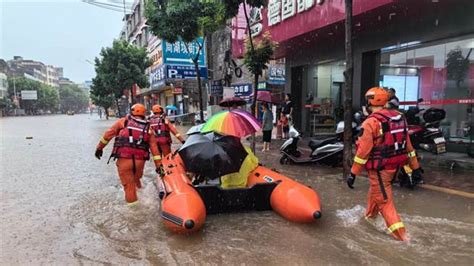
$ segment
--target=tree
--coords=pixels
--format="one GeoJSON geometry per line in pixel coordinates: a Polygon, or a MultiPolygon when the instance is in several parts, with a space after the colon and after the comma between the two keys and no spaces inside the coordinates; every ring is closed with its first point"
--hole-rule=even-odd
{"type": "Polygon", "coordinates": [[[147,23],[150,27],[153,33],[160,38],[172,43],[179,41],[183,41],[185,45],[196,72],[199,94],[200,118],[204,122],[203,105],[203,96],[201,78],[199,68],[199,58],[206,42],[201,43],[196,40],[201,36],[204,37],[208,36],[224,25],[225,19],[224,13],[225,11],[224,5],[221,1],[203,0],[163,0],[159,1],[149,0],[146,3],[145,15],[147,18],[147,23]],[[196,55],[190,54],[189,44],[193,43],[198,48],[196,55]]]}
{"type": "Polygon", "coordinates": [[[103,93],[95,94],[96,96],[101,95],[114,95],[116,101],[122,96],[125,90],[130,90],[133,104],[135,100],[135,96],[131,86],[136,84],[140,87],[148,87],[149,85],[148,78],[144,71],[152,64],[145,49],[137,47],[125,41],[114,41],[112,47],[102,48],[100,55],[100,58],[95,58],[96,79],[93,79],[93,83],[97,89],[102,89],[106,91],[103,93]],[[100,84],[94,84],[100,80],[100,84]]]}
{"type": "Polygon", "coordinates": [[[68,111],[80,112],[86,108],[87,108],[89,102],[89,98],[87,94],[84,90],[80,88],[76,85],[70,85],[59,88],[59,92],[61,108],[61,113],[65,113],[68,111]]]}
{"type": "Polygon", "coordinates": [[[105,87],[101,80],[99,76],[95,76],[97,77],[93,78],[93,83],[91,87],[91,91],[90,91],[92,102],[97,105],[104,108],[105,112],[105,115],[107,120],[109,119],[108,112],[109,108],[113,105],[116,100],[116,98],[114,94],[112,89],[110,88],[105,87]]]}
{"type": "Polygon", "coordinates": [[[345,86],[343,94],[344,104],[344,135],[343,166],[343,176],[346,177],[350,174],[351,163],[352,157],[352,88],[353,70],[352,35],[352,0],[345,0],[346,19],[345,22],[345,42],[346,64],[346,69],[344,73],[345,79],[345,86]]]}
{"type": "Polygon", "coordinates": [[[56,89],[52,87],[37,81],[32,80],[22,77],[8,78],[9,85],[8,90],[9,97],[13,98],[15,88],[16,90],[18,98],[22,90],[33,90],[37,91],[38,100],[20,100],[20,106],[24,109],[26,113],[32,114],[36,114],[40,111],[47,111],[56,112],[59,101],[59,97],[56,89]]]}
{"type": "MultiPolygon", "coordinates": [[[[252,74],[254,75],[254,85],[253,100],[254,108],[252,108],[252,114],[257,118],[257,100],[258,90],[259,76],[263,74],[263,70],[267,68],[267,64],[273,55],[275,44],[271,40],[269,34],[265,34],[260,42],[255,46],[251,38],[247,38],[246,43],[246,50],[244,56],[244,63],[252,74]]],[[[253,136],[252,145],[252,149],[255,153],[255,136],[253,136]]]]}
{"type": "Polygon", "coordinates": [[[12,100],[6,97],[0,99],[0,111],[4,116],[8,115],[11,111],[15,109],[15,106],[12,100]]]}

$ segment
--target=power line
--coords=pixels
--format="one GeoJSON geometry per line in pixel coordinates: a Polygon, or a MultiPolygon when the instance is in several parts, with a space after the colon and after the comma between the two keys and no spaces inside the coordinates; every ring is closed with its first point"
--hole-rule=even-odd
{"type": "Polygon", "coordinates": [[[128,13],[132,13],[132,11],[129,6],[128,8],[123,6],[106,3],[100,2],[96,2],[92,0],[82,0],[82,2],[92,5],[109,10],[120,12],[124,12],[124,8],[128,13]]]}

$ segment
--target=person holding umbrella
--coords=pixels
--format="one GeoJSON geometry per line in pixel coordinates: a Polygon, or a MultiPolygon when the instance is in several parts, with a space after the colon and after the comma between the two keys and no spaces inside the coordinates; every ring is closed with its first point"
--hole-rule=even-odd
{"type": "Polygon", "coordinates": [[[273,127],[273,115],[271,111],[270,112],[269,107],[267,103],[262,103],[263,113],[263,119],[262,123],[263,127],[262,126],[263,136],[263,147],[262,152],[269,151],[270,149],[270,145],[273,127]]]}

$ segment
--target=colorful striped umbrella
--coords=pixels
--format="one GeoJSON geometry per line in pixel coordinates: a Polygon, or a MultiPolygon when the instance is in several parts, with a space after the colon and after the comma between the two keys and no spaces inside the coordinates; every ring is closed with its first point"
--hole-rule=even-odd
{"type": "Polygon", "coordinates": [[[216,132],[223,135],[227,135],[239,137],[245,137],[254,133],[261,130],[261,124],[249,113],[245,111],[238,109],[230,111],[222,111],[216,114],[209,119],[206,123],[201,130],[201,133],[216,132]]]}

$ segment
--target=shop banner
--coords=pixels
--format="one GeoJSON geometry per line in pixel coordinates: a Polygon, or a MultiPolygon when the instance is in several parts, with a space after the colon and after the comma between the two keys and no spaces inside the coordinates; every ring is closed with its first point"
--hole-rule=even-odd
{"type": "Polygon", "coordinates": [[[241,98],[249,97],[252,93],[253,90],[252,89],[253,87],[251,83],[247,83],[243,84],[232,84],[231,87],[234,88],[234,96],[237,97],[243,97],[241,98]]]}
{"type": "MultiPolygon", "coordinates": [[[[197,40],[187,44],[182,41],[178,41],[174,43],[170,43],[163,40],[162,46],[164,62],[166,64],[184,65],[188,65],[193,66],[193,62],[190,58],[195,58],[199,50],[199,45],[203,46],[204,44],[203,38],[199,37],[197,40]]],[[[203,47],[200,52],[198,61],[199,65],[203,67],[206,65],[205,58],[205,47],[203,47]]]]}
{"type": "Polygon", "coordinates": [[[157,88],[161,86],[165,83],[165,66],[163,65],[158,65],[153,67],[152,66],[150,73],[149,80],[151,88],[153,89],[157,88]]]}
{"type": "MultiPolygon", "coordinates": [[[[440,105],[459,104],[474,104],[474,99],[444,99],[440,100],[427,100],[419,103],[419,105],[440,105]]],[[[405,102],[400,102],[400,105],[415,105],[418,103],[415,101],[403,101],[405,102]]]]}
{"type": "MultiPolygon", "coordinates": [[[[167,78],[172,79],[187,79],[196,78],[197,74],[195,70],[194,66],[174,65],[168,65],[166,66],[167,72],[167,78]]],[[[208,78],[207,72],[207,68],[205,67],[200,67],[199,69],[201,78],[206,79],[208,78]]]]}

